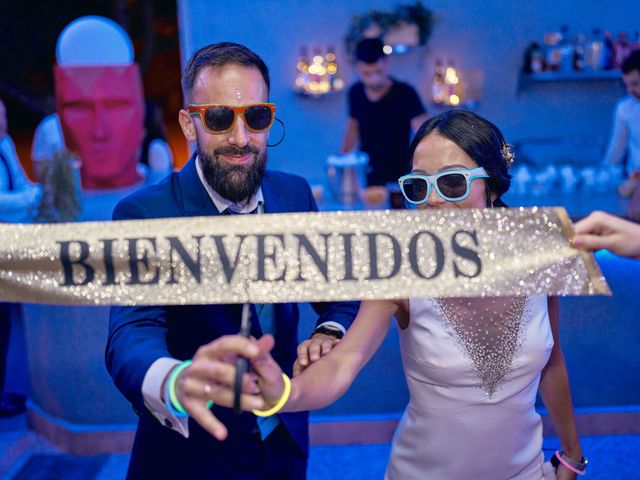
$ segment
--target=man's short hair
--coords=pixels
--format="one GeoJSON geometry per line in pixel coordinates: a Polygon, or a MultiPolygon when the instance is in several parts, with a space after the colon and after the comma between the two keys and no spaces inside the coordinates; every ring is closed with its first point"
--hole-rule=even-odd
{"type": "Polygon", "coordinates": [[[209,66],[216,68],[220,68],[230,64],[233,64],[245,67],[256,67],[260,72],[263,78],[269,93],[270,89],[270,81],[268,68],[262,59],[255,53],[246,47],[237,43],[227,42],[221,42],[203,47],[195,52],[191,57],[186,65],[182,79],[182,86],[185,98],[189,98],[197,76],[202,69],[209,66]]]}
{"type": "Polygon", "coordinates": [[[637,69],[640,73],[640,50],[633,50],[623,62],[620,68],[624,75],[628,74],[637,69]]]}
{"type": "Polygon", "coordinates": [[[362,40],[357,44],[355,54],[356,60],[369,64],[375,63],[385,56],[383,49],[384,45],[382,41],[378,38],[368,38],[362,40]]]}

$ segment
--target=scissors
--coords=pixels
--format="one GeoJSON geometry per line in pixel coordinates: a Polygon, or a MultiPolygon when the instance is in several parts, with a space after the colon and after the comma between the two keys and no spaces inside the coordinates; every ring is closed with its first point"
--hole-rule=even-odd
{"type": "MultiPolygon", "coordinates": [[[[248,358],[239,355],[236,360],[236,375],[234,389],[234,403],[233,407],[234,413],[238,415],[242,413],[242,410],[240,405],[240,401],[242,389],[242,382],[244,374],[248,371],[249,365],[248,358]]],[[[239,335],[243,336],[247,338],[250,336],[251,327],[250,312],[250,304],[245,303],[242,310],[241,325],[239,335]]]]}

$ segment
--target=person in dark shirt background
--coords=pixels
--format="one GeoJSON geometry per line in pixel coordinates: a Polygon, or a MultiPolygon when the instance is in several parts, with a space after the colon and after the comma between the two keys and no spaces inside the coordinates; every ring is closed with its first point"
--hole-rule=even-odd
{"type": "Polygon", "coordinates": [[[427,118],[424,107],[416,91],[410,85],[396,80],[388,74],[388,61],[383,51],[384,43],[378,38],[361,40],[356,47],[356,68],[360,81],[351,86],[348,96],[349,117],[341,152],[348,153],[357,147],[369,155],[369,171],[367,177],[367,185],[384,185],[391,182],[396,182],[399,177],[408,172],[409,167],[408,150],[411,136],[427,118]]]}

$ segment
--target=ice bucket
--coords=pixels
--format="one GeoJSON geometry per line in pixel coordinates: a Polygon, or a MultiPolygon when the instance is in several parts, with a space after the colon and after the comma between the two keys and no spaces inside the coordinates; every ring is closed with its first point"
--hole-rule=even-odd
{"type": "Polygon", "coordinates": [[[333,201],[349,205],[357,203],[361,201],[360,194],[362,189],[366,187],[366,175],[369,159],[366,153],[357,151],[344,155],[332,155],[327,158],[327,177],[330,190],[333,201]]]}

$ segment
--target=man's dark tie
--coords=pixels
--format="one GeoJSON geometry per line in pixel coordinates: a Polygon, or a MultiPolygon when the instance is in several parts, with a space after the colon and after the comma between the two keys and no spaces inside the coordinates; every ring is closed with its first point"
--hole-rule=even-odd
{"type": "MultiPolygon", "coordinates": [[[[252,304],[252,315],[258,318],[263,334],[268,333],[275,335],[274,310],[273,304],[252,304]]],[[[262,440],[266,439],[280,423],[280,418],[276,415],[268,417],[257,417],[257,424],[262,440]]],[[[233,211],[229,207],[221,213],[224,215],[240,215],[241,213],[233,211]]],[[[254,214],[258,212],[259,206],[252,211],[248,214],[254,214]]]]}
{"type": "MultiPolygon", "coordinates": [[[[242,213],[234,211],[229,207],[224,210],[223,209],[222,215],[244,215],[245,213],[242,213]]],[[[251,211],[246,213],[246,214],[253,214],[258,213],[259,206],[256,207],[256,208],[251,211]]]]}
{"type": "Polygon", "coordinates": [[[14,189],[12,174],[12,169],[11,171],[10,165],[7,159],[2,153],[0,150],[0,162],[3,166],[7,173],[8,191],[13,191],[14,189]]]}

